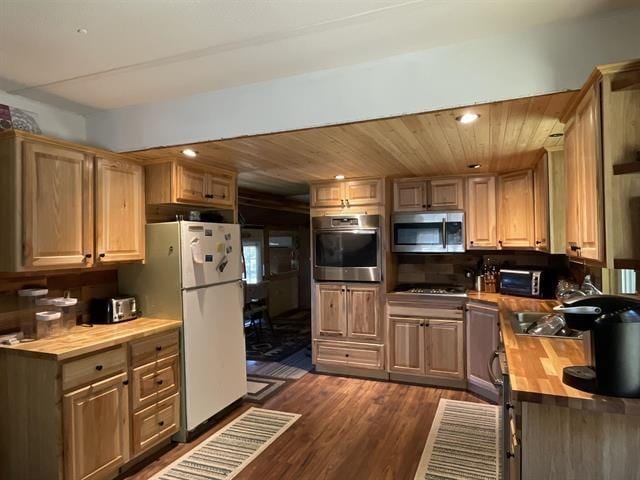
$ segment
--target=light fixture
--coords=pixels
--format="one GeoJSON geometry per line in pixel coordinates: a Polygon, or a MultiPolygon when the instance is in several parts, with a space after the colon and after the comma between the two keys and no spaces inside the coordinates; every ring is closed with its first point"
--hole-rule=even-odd
{"type": "Polygon", "coordinates": [[[558,133],[553,133],[549,135],[549,137],[554,138],[556,138],[564,136],[564,134],[560,132],[558,133]]]}
{"type": "Polygon", "coordinates": [[[477,163],[475,164],[470,164],[466,166],[471,169],[476,169],[481,167],[481,164],[477,164],[477,163]]]}
{"type": "Polygon", "coordinates": [[[194,150],[190,148],[185,148],[187,149],[184,149],[180,152],[185,156],[190,158],[194,158],[197,156],[197,152],[194,150]]]}
{"type": "Polygon", "coordinates": [[[478,119],[480,115],[473,113],[469,112],[457,117],[456,116],[456,121],[463,124],[468,124],[473,122],[478,119]]]}
{"type": "Polygon", "coordinates": [[[341,174],[339,174],[335,176],[335,179],[338,180],[344,180],[345,178],[345,176],[341,174]]]}
{"type": "Polygon", "coordinates": [[[76,31],[78,34],[85,35],[89,32],[88,31],[86,28],[77,28],[76,31]]]}

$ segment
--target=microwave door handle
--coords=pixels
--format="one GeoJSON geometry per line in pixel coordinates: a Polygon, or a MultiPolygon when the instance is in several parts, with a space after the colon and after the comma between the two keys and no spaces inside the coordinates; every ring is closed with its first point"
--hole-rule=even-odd
{"type": "Polygon", "coordinates": [[[446,233],[446,218],[443,218],[442,221],[442,244],[443,250],[446,250],[447,248],[446,233]]]}

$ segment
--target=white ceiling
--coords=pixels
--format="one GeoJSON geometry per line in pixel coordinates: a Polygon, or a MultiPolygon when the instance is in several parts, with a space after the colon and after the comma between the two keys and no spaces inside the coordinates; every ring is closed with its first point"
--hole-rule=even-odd
{"type": "Polygon", "coordinates": [[[76,106],[106,109],[151,102],[372,60],[510,31],[521,30],[537,25],[636,4],[637,0],[325,0],[108,0],[0,0],[0,88],[12,93],[39,99],[63,99],[76,106]],[[88,35],[77,34],[77,28],[87,28],[88,35]]]}

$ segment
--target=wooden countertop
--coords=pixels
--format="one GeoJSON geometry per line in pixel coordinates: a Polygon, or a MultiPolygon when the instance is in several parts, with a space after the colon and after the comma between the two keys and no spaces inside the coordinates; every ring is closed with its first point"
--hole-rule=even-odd
{"type": "Polygon", "coordinates": [[[76,326],[63,335],[18,344],[12,346],[0,345],[1,352],[26,355],[63,361],[131,341],[166,331],[180,328],[183,322],[175,320],[159,319],[142,317],[131,321],[116,324],[102,325],[93,325],[92,327],[76,326]]]}
{"type": "Polygon", "coordinates": [[[513,398],[519,401],[533,402],[601,412],[640,415],[640,399],[632,399],[595,395],[572,388],[562,382],[563,367],[586,364],[582,340],[558,339],[515,335],[510,322],[512,311],[550,311],[558,302],[551,300],[539,300],[479,292],[469,292],[468,300],[497,304],[500,314],[500,325],[504,343],[513,398]]]}

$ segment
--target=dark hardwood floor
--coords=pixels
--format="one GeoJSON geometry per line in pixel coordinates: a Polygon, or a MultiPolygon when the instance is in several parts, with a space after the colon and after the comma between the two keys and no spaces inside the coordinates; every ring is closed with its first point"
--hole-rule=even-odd
{"type": "MultiPolygon", "coordinates": [[[[425,444],[440,398],[484,402],[468,393],[460,391],[324,375],[309,373],[265,403],[264,408],[299,413],[302,417],[237,476],[236,480],[412,480],[425,444]]],[[[138,472],[125,478],[132,480],[146,480],[253,405],[245,404],[230,414],[222,421],[189,444],[176,446],[138,472]]]]}

